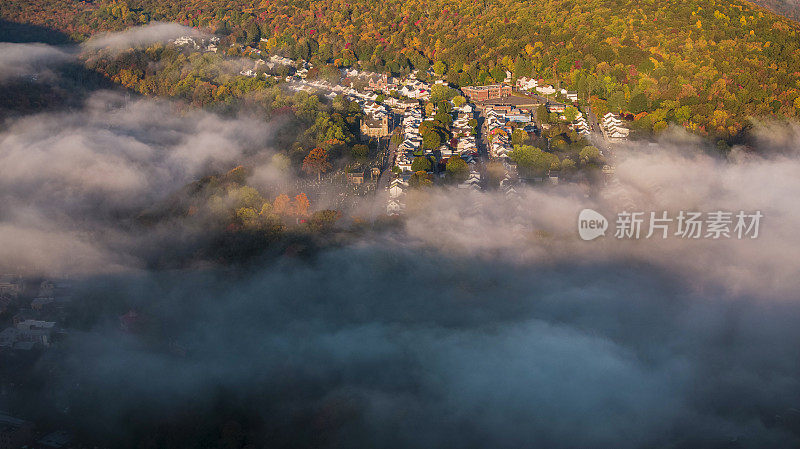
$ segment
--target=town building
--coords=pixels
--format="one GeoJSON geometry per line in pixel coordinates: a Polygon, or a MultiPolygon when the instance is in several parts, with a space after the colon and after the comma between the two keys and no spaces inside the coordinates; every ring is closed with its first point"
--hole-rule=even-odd
{"type": "Polygon", "coordinates": [[[613,113],[609,112],[602,117],[601,126],[604,130],[607,138],[612,141],[620,141],[625,140],[629,137],[630,129],[624,126],[622,120],[613,113]]]}
{"type": "Polygon", "coordinates": [[[389,78],[387,74],[371,74],[368,78],[368,88],[372,90],[382,91],[388,88],[389,82],[389,78]]]}
{"type": "Polygon", "coordinates": [[[557,113],[561,113],[565,111],[566,107],[566,105],[562,103],[552,102],[548,102],[546,105],[547,111],[553,113],[553,112],[557,113]]]}
{"type": "Polygon", "coordinates": [[[358,185],[363,184],[364,180],[364,173],[362,172],[347,172],[346,174],[347,180],[349,183],[358,185]]]}
{"type": "Polygon", "coordinates": [[[474,86],[461,87],[462,92],[472,101],[485,101],[491,99],[495,99],[511,95],[512,91],[511,86],[500,84],[492,84],[494,85],[474,86]]]}
{"type": "Polygon", "coordinates": [[[480,190],[480,179],[481,181],[480,173],[476,171],[471,171],[467,179],[462,183],[458,185],[458,189],[469,189],[480,190]]]}
{"type": "Polygon", "coordinates": [[[517,80],[517,85],[518,89],[523,90],[535,90],[538,85],[538,81],[535,79],[526,77],[522,77],[517,80]]]}
{"type": "Polygon", "coordinates": [[[362,140],[368,140],[371,138],[380,138],[388,136],[390,134],[389,129],[388,115],[385,114],[378,117],[368,116],[362,119],[360,127],[361,136],[362,140]]]}
{"type": "Polygon", "coordinates": [[[391,199],[387,206],[387,215],[399,215],[405,209],[405,205],[401,202],[396,199],[391,199]]]}
{"type": "Polygon", "coordinates": [[[389,194],[390,198],[395,199],[401,197],[404,193],[405,190],[409,185],[397,177],[391,181],[389,188],[389,194]]]}
{"type": "Polygon", "coordinates": [[[536,92],[543,95],[551,95],[556,93],[556,88],[550,85],[540,85],[535,88],[536,92]]]}

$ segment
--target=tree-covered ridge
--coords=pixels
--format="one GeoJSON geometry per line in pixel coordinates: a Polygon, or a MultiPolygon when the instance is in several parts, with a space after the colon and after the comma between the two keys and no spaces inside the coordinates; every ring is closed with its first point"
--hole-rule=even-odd
{"type": "Polygon", "coordinates": [[[324,0],[235,0],[222,2],[211,0],[131,0],[88,4],[49,0],[9,0],[0,7],[4,17],[50,25],[81,36],[99,29],[118,29],[155,20],[169,20],[222,33],[242,43],[261,41],[268,50],[342,66],[358,63],[368,69],[397,72],[433,66],[455,85],[482,84],[500,79],[508,68],[516,77],[533,75],[578,91],[583,98],[590,98],[598,112],[613,111],[632,113],[638,127],[657,131],[674,122],[697,132],[731,139],[741,132],[750,116],[777,115],[792,117],[798,115],[800,66],[796,24],[748,2],[740,1],[573,0],[482,2],[455,0],[408,1],[324,0]]]}

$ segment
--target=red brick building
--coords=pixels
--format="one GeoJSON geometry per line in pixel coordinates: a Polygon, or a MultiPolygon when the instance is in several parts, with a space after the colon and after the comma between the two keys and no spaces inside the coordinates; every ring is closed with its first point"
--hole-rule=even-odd
{"type": "Polygon", "coordinates": [[[466,86],[461,89],[466,96],[472,101],[482,101],[499,98],[511,95],[512,90],[511,86],[500,84],[492,84],[494,85],[476,86],[466,86]]]}

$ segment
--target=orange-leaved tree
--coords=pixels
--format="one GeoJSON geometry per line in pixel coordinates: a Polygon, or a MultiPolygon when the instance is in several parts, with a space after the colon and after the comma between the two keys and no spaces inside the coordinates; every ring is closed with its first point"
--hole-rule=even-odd
{"type": "Polygon", "coordinates": [[[318,147],[313,149],[312,149],[303,161],[302,170],[309,174],[315,173],[318,175],[318,179],[321,179],[321,174],[326,172],[332,167],[328,160],[327,152],[324,148],[318,147]]]}
{"type": "Polygon", "coordinates": [[[301,193],[295,196],[295,201],[293,205],[294,207],[294,211],[295,215],[302,216],[307,216],[310,205],[310,202],[305,193],[301,193]]]}
{"type": "Polygon", "coordinates": [[[283,215],[287,213],[289,209],[290,205],[290,198],[285,194],[280,194],[275,200],[272,207],[274,213],[278,215],[283,215]]]}

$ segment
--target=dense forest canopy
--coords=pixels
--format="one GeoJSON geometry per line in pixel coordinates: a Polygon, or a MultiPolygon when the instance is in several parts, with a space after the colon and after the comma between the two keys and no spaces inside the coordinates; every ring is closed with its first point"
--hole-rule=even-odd
{"type": "Polygon", "coordinates": [[[746,127],[750,116],[795,117],[800,109],[800,53],[797,40],[798,25],[746,1],[710,1],[554,0],[543,2],[515,0],[505,2],[445,0],[422,1],[310,0],[179,0],[171,1],[143,0],[84,2],[57,0],[8,0],[0,8],[4,18],[50,26],[81,39],[98,30],[116,30],[153,21],[174,21],[225,35],[242,44],[257,44],[266,50],[323,63],[403,73],[411,69],[432,67],[456,86],[495,82],[509,69],[515,77],[533,76],[576,90],[599,111],[629,112],[640,129],[659,131],[674,123],[698,133],[734,140],[746,127]]]}

